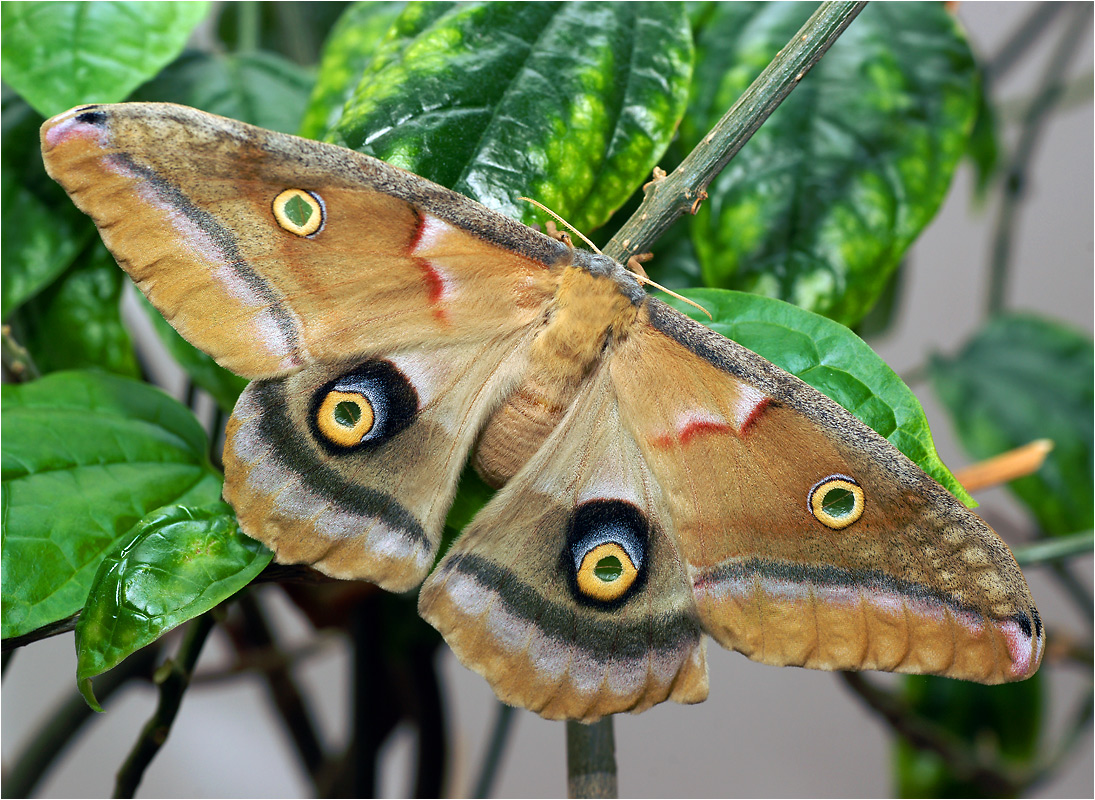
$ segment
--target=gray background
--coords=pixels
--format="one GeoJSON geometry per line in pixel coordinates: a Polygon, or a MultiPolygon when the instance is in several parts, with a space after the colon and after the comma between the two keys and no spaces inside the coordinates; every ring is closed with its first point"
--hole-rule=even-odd
{"type": "MultiPolygon", "coordinates": [[[[890,733],[831,674],[761,666],[712,644],[708,649],[711,695],[706,703],[688,708],[667,703],[641,715],[617,717],[616,730],[621,796],[874,796],[890,794],[890,733]]],[[[1092,105],[1089,101],[1054,117],[1033,163],[1028,199],[1018,223],[1015,271],[1008,293],[1010,307],[1046,313],[1090,332],[1093,324],[1092,105]]],[[[257,681],[244,679],[202,686],[187,697],[165,749],[151,767],[139,792],[143,796],[290,796],[308,793],[294,757],[257,681]]],[[[954,352],[982,321],[994,203],[977,211],[972,201],[970,168],[963,166],[939,215],[911,252],[900,319],[887,337],[870,343],[901,374],[914,369],[933,351],[954,352]]],[[[154,691],[142,686],[110,699],[106,712],[79,734],[61,766],[39,790],[43,796],[110,796],[114,773],[155,704],[154,691]]],[[[35,721],[74,691],[75,660],[71,633],[17,652],[2,686],[2,753],[5,765],[19,751],[35,721]]],[[[520,710],[496,791],[499,796],[552,796],[565,794],[564,727],[520,710]]],[[[464,795],[481,756],[496,703],[484,680],[460,667],[446,649],[442,661],[454,746],[453,793],[464,795]]],[[[301,665],[297,676],[316,706],[328,742],[345,742],[349,656],[345,643],[332,637],[301,665]]],[[[980,54],[991,54],[1030,9],[1030,3],[966,3],[956,8],[980,54]]],[[[1038,569],[1026,572],[1037,603],[1052,629],[1081,633],[1086,622],[1038,569]]],[[[1081,749],[1055,781],[1039,787],[1035,796],[1093,796],[1091,731],[1081,749]]],[[[1050,725],[1056,732],[1091,677],[1078,668],[1049,668],[1050,725]]],[[[982,511],[1013,545],[1025,539],[1024,515],[1002,490],[981,494],[982,511]]],[[[388,747],[384,794],[406,795],[413,739],[403,730],[388,747]]],[[[1046,47],[998,85],[998,98],[1024,98],[1033,89],[1050,48],[1046,47]]],[[[954,467],[966,464],[928,387],[918,384],[943,459],[954,467]]],[[[276,588],[264,590],[288,641],[304,644],[314,637],[276,588]]],[[[214,634],[198,668],[206,673],[228,662],[228,647],[214,634]]],[[[1091,31],[1072,75],[1092,74],[1091,31]]],[[[1092,563],[1090,556],[1075,565],[1090,586],[1092,563]]]]}

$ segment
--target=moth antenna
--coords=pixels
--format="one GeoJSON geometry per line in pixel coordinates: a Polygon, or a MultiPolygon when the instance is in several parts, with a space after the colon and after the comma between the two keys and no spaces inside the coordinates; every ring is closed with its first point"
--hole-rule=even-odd
{"type": "MultiPolygon", "coordinates": [[[[707,309],[695,302],[658,284],[645,275],[628,269],[627,271],[635,277],[641,285],[649,285],[696,308],[713,320],[713,317],[707,309]]],[[[534,205],[553,217],[572,231],[580,238],[596,253],[603,255],[599,248],[583,234],[558,214],[536,200],[523,196],[518,198],[534,205]]]]}
{"type": "Polygon", "coordinates": [[[581,239],[596,253],[603,255],[599,248],[583,234],[558,214],[536,200],[523,196],[518,198],[534,205],[553,217],[576,234],[581,239]]]}
{"type": "Polygon", "coordinates": [[[713,315],[705,308],[701,305],[669,289],[642,275],[636,273],[632,273],[641,284],[649,285],[687,304],[692,306],[706,314],[709,319],[713,320],[713,315]]]}

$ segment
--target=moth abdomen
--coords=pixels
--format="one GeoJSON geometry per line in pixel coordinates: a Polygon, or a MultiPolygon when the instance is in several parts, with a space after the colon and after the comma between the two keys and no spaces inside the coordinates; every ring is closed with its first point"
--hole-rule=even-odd
{"type": "Polygon", "coordinates": [[[584,382],[614,342],[626,336],[638,313],[636,305],[612,276],[596,274],[580,266],[571,265],[563,268],[543,327],[532,344],[523,382],[492,416],[480,437],[473,463],[486,482],[495,487],[503,485],[536,452],[562,419],[584,382]]]}

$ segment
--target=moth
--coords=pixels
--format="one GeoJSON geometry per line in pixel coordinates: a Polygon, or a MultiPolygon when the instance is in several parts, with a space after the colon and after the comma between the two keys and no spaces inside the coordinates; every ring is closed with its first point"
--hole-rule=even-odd
{"type": "Polygon", "coordinates": [[[707,697],[705,635],[759,662],[830,670],[869,669],[942,675],[991,684],[1033,675],[1043,654],[1044,629],[1020,569],[999,536],[883,438],[808,385],[648,295],[621,264],[546,236],[420,177],[351,151],[163,103],[81,106],[45,122],[40,136],[47,170],[94,221],[119,264],[182,336],[250,382],[230,418],[224,452],[225,492],[245,532],[273,549],[279,562],[308,564],[336,578],[367,580],[399,593],[421,586],[419,609],[465,665],[485,676],[501,700],[553,717],[588,721],[670,700],[691,704],[707,697]],[[500,488],[436,565],[443,523],[468,458],[488,483],[500,488]]]}

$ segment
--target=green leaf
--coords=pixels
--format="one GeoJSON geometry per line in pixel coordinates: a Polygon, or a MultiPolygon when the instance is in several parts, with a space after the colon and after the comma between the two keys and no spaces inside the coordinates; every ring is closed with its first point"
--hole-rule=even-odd
{"type": "Polygon", "coordinates": [[[93,236],[94,227],[86,216],[78,211],[61,188],[47,176],[40,156],[38,130],[44,120],[27,103],[5,88],[2,106],[2,143],[0,147],[0,221],[4,231],[0,246],[2,265],[0,272],[0,318],[7,320],[10,313],[51,283],[69,267],[93,236]]]}
{"type": "Polygon", "coordinates": [[[132,341],[121,317],[120,304],[125,276],[104,246],[99,242],[85,258],[45,291],[27,303],[16,313],[13,324],[17,340],[27,348],[41,373],[65,370],[97,367],[136,379],[141,374],[132,341]]]}
{"type": "Polygon", "coordinates": [[[142,294],[138,298],[138,302],[145,310],[156,332],[170,354],[196,384],[210,394],[224,412],[231,412],[240,394],[247,385],[248,380],[238,376],[217,364],[212,358],[189,343],[173,328],[142,294]]]}
{"type": "Polygon", "coordinates": [[[175,102],[272,130],[294,134],[300,124],[313,82],[310,72],[275,54],[257,51],[229,55],[189,52],[180,57],[152,81],[142,86],[133,99],[138,100],[175,102]]]}
{"type": "MultiPolygon", "coordinates": [[[[365,69],[372,61],[405,5],[398,2],[358,2],[350,5],[335,24],[324,46],[317,79],[299,133],[307,138],[320,139],[339,121],[345,104],[351,97],[365,69]]],[[[432,10],[439,15],[450,7],[451,3],[431,3],[432,10]]]]}
{"type": "Polygon", "coordinates": [[[672,298],[666,300],[687,315],[767,359],[777,366],[798,377],[845,408],[887,440],[966,505],[973,506],[973,501],[938,457],[925,415],[918,399],[880,357],[848,328],[827,318],[778,300],[740,292],[715,289],[696,289],[681,293],[706,308],[714,317],[713,321],[696,309],[672,298]]]}
{"type": "MultiPolygon", "coordinates": [[[[1005,762],[1016,767],[1028,766],[1036,754],[1042,727],[1044,703],[1043,673],[1037,673],[1024,681],[996,686],[988,686],[932,676],[909,676],[904,679],[905,700],[913,712],[935,723],[971,748],[992,746],[1005,762]]],[[[956,777],[936,753],[916,749],[900,738],[897,743],[897,794],[903,797],[997,797],[999,791],[956,777]]]]}
{"type": "Polygon", "coordinates": [[[415,20],[413,37],[404,34],[403,17],[397,23],[398,52],[382,50],[377,69],[370,67],[328,140],[384,159],[479,200],[492,209],[527,222],[546,219],[542,213],[517,199],[522,194],[535,197],[585,232],[603,224],[649,174],[671,138],[684,107],[692,62],[691,37],[683,6],[669,3],[468,3],[455,8],[422,28],[418,20],[423,7],[412,3],[403,16],[415,20]]]}
{"type": "Polygon", "coordinates": [[[933,357],[930,368],[933,385],[950,414],[961,443],[973,459],[985,459],[1040,438],[1052,439],[1056,445],[1039,472],[1009,483],[1009,488],[1028,509],[1046,533],[1059,535],[1092,528],[1095,513],[1092,489],[1095,478],[1093,463],[1093,440],[1095,436],[1093,390],[1093,345],[1090,337],[1059,324],[1033,315],[1011,314],[994,318],[954,357],[933,357]]]}
{"type": "MultiPolygon", "coordinates": [[[[976,70],[966,39],[942,3],[871,3],[714,181],[692,229],[707,285],[745,290],[780,298],[853,326],[873,306],[909,245],[937,212],[966,146],[978,102],[976,70]]],[[[681,129],[686,148],[695,146],[816,8],[816,3],[721,3],[706,22],[697,42],[698,59],[692,102],[681,129]]]]}
{"type": "Polygon", "coordinates": [[[241,590],[271,561],[273,554],[260,543],[241,532],[232,509],[221,502],[204,508],[166,507],[147,516],[136,525],[124,545],[102,560],[90,589],[87,602],[76,626],[77,682],[89,705],[101,711],[92,693],[91,678],[119,664],[125,658],[182,623],[209,610],[241,590]]]}
{"type": "Polygon", "coordinates": [[[42,114],[49,117],[78,104],[118,102],[125,99],[135,88],[152,77],[180,53],[193,28],[204,18],[210,5],[205,2],[3,2],[2,7],[2,68],[5,81],[42,114]]]}
{"type": "Polygon", "coordinates": [[[173,503],[202,505],[218,500],[222,481],[208,463],[206,434],[189,410],[152,386],[114,376],[85,372],[55,373],[32,383],[2,386],[2,535],[2,637],[17,636],[68,616],[81,609],[101,559],[148,511],[173,503]]]}

